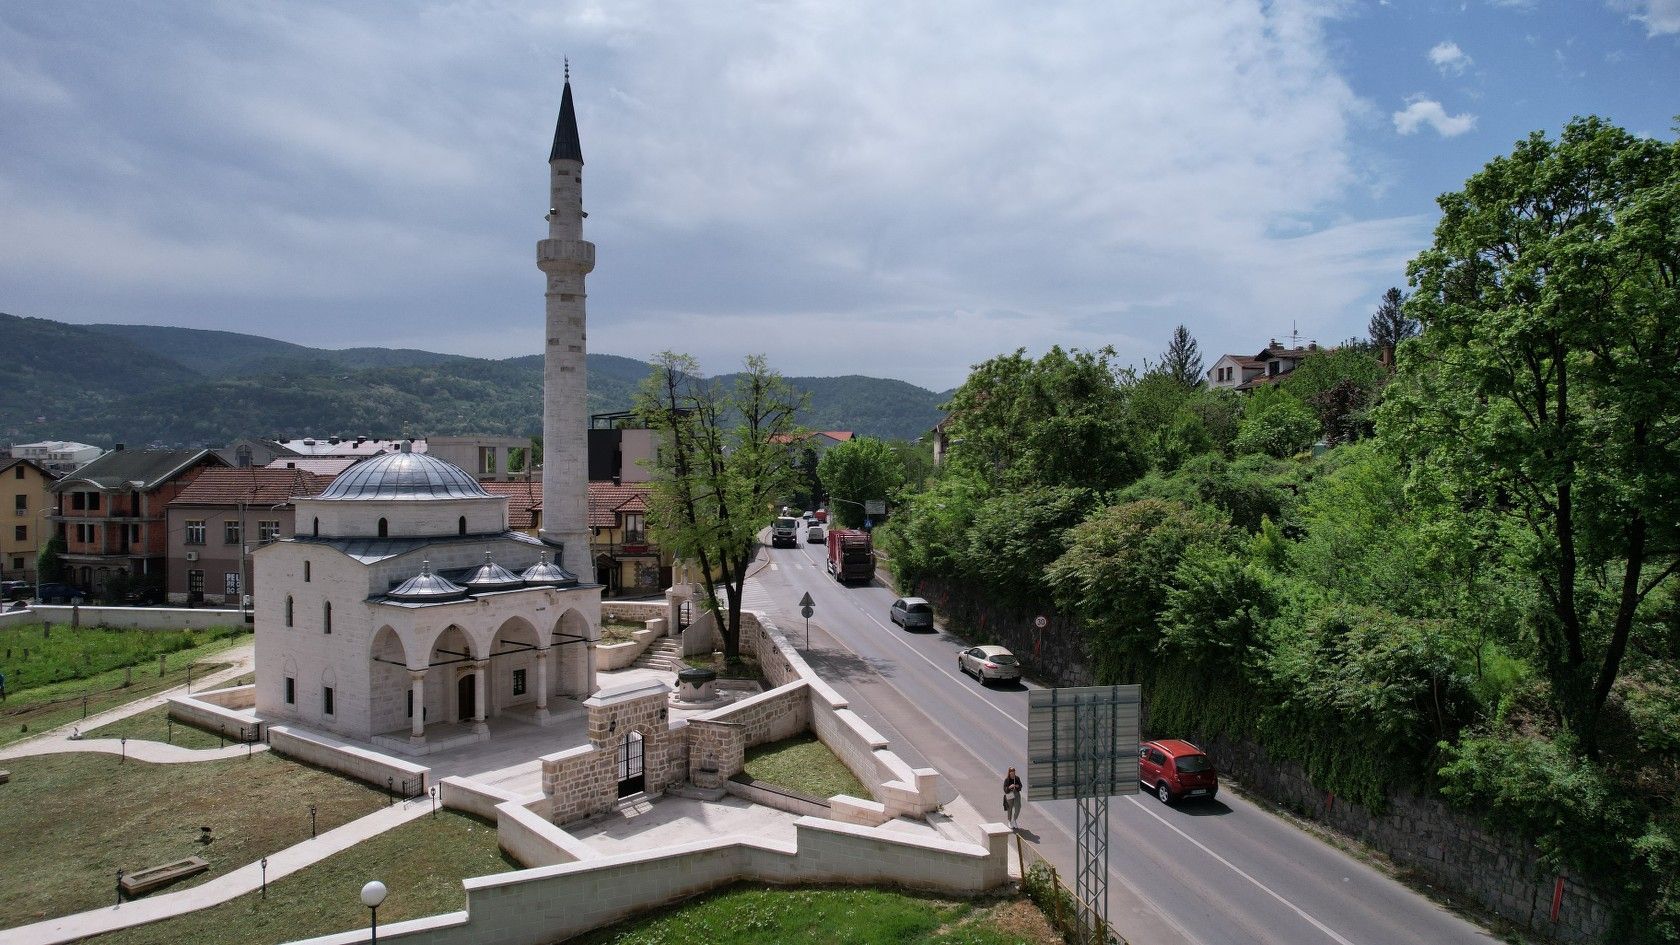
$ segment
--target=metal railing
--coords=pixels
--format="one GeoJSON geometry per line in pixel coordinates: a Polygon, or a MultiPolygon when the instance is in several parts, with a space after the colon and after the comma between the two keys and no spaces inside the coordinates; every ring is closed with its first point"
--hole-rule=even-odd
{"type": "Polygon", "coordinates": [[[1108,923],[1092,928],[1086,917],[1097,914],[1097,910],[1082,908],[1074,890],[1066,884],[1057,867],[1044,857],[1033,843],[1023,840],[1018,832],[1015,838],[1022,874],[1022,888],[1066,941],[1078,945],[1127,945],[1126,941],[1108,923]]]}

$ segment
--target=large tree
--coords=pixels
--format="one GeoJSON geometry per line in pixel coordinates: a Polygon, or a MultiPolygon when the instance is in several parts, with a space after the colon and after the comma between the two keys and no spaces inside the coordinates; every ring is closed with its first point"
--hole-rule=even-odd
{"type": "Polygon", "coordinates": [[[703,377],[694,358],[666,351],[656,358],[653,370],[636,395],[636,409],[644,423],[664,436],[665,446],[657,452],[652,468],[650,524],[659,543],[680,559],[695,562],[703,576],[707,608],[717,617],[726,662],[738,661],[742,597],[748,569],[757,552],[757,537],[773,513],[776,503],[798,486],[798,473],[788,444],[802,438],[793,418],[806,400],[759,356],[750,356],[729,388],[703,377]]]}
{"type": "Polygon", "coordinates": [[[1167,348],[1162,354],[1157,370],[1188,388],[1198,387],[1203,379],[1203,366],[1198,344],[1182,323],[1174,329],[1167,348]]]}
{"type": "Polygon", "coordinates": [[[830,448],[824,453],[817,466],[817,473],[824,490],[831,499],[830,515],[836,524],[855,528],[864,522],[866,501],[895,498],[904,484],[904,465],[898,453],[886,442],[866,437],[857,437],[830,448]]]}
{"type": "Polygon", "coordinates": [[[1537,579],[1541,600],[1531,626],[1558,711],[1589,757],[1597,756],[1601,720],[1634,634],[1649,632],[1641,604],[1675,575],[1680,504],[1680,145],[1637,137],[1594,118],[1572,120],[1556,142],[1537,132],[1468,180],[1463,190],[1443,196],[1433,245],[1408,267],[1416,291],[1405,308],[1425,329],[1407,351],[1383,412],[1383,436],[1407,452],[1421,474],[1445,484],[1453,509],[1476,509],[1517,536],[1513,553],[1537,579]]]}
{"type": "Polygon", "coordinates": [[[1369,322],[1368,329],[1371,343],[1388,357],[1388,363],[1392,366],[1394,352],[1400,343],[1418,334],[1419,326],[1415,318],[1407,314],[1404,308],[1405,296],[1398,287],[1391,287],[1383,295],[1376,311],[1369,322]]]}

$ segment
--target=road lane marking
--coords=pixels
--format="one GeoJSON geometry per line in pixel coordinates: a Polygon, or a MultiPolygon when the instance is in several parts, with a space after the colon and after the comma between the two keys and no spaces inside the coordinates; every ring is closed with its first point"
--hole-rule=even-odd
{"type": "Polygon", "coordinates": [[[1276,900],[1290,909],[1340,945],[1355,945],[1351,941],[1336,932],[1295,904],[1161,816],[1155,811],[1149,809],[1137,795],[1126,795],[1127,799],[1144,812],[1276,900]]]}

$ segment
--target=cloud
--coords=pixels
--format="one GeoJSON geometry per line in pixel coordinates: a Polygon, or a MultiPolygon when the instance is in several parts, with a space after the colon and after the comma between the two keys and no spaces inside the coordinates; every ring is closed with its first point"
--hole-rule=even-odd
{"type": "Polygon", "coordinates": [[[1474,60],[1454,42],[1444,41],[1429,49],[1428,59],[1445,75],[1462,75],[1474,60]]]}
{"type": "Polygon", "coordinates": [[[1644,23],[1647,35],[1652,37],[1680,33],[1680,0],[1610,0],[1610,7],[1628,14],[1629,18],[1644,23]]]}
{"type": "Polygon", "coordinates": [[[1396,131],[1402,135],[1414,135],[1423,125],[1428,125],[1443,137],[1454,137],[1474,129],[1476,118],[1473,114],[1448,115],[1440,102],[1418,97],[1410,100],[1406,108],[1394,113],[1392,117],[1396,131]]]}

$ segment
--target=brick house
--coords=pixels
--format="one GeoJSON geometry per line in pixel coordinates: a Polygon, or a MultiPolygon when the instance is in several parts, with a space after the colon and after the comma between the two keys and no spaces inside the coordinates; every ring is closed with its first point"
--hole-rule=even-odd
{"type": "Polygon", "coordinates": [[[294,536],[294,497],[320,494],[333,480],[294,468],[207,468],[167,505],[167,599],[173,603],[217,603],[236,607],[250,590],[250,553],[263,544],[294,536]]]}
{"type": "Polygon", "coordinates": [[[224,467],[226,463],[210,450],[126,449],[119,447],[53,484],[55,508],[51,519],[58,535],[66,541],[66,581],[100,597],[136,591],[149,596],[161,595],[164,582],[167,550],[166,506],[208,468],[224,467]]]}
{"type": "Polygon", "coordinates": [[[34,460],[18,458],[0,458],[0,515],[6,516],[0,522],[0,578],[35,582],[37,555],[48,531],[52,502],[51,486],[60,476],[34,460]]]}
{"type": "Polygon", "coordinates": [[[671,561],[652,540],[646,521],[652,487],[644,483],[615,484],[609,481],[591,481],[588,485],[588,524],[590,531],[590,553],[595,566],[596,581],[604,587],[603,595],[652,593],[671,584],[671,561]]]}

